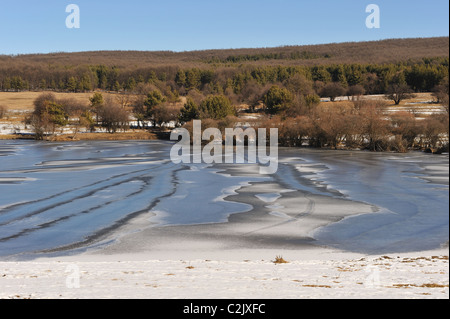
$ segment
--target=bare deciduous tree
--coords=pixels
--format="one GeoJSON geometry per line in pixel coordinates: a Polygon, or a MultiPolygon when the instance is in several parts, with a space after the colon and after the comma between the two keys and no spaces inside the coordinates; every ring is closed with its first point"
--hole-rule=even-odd
{"type": "Polygon", "coordinates": [[[415,146],[416,138],[418,136],[419,132],[417,125],[415,116],[409,112],[397,112],[391,116],[392,130],[391,128],[392,134],[396,137],[393,146],[397,152],[406,152],[410,148],[415,146]]]}
{"type": "Polygon", "coordinates": [[[358,84],[356,85],[350,86],[347,90],[347,95],[349,99],[349,101],[351,97],[352,102],[353,101],[358,100],[361,96],[365,94],[365,90],[363,86],[358,84]]]}
{"type": "Polygon", "coordinates": [[[100,115],[102,126],[106,128],[107,132],[112,133],[116,132],[120,129],[124,129],[128,126],[129,122],[129,113],[120,106],[110,99],[106,99],[104,106],[101,110],[99,115],[100,115]]]}
{"type": "Polygon", "coordinates": [[[366,147],[370,150],[375,151],[381,151],[385,150],[386,146],[386,141],[389,130],[388,124],[389,124],[380,108],[376,107],[376,105],[367,105],[360,110],[361,119],[363,120],[363,126],[364,134],[366,135],[367,143],[366,147]]]}
{"type": "Polygon", "coordinates": [[[157,125],[161,127],[164,124],[170,124],[168,123],[173,122],[177,123],[179,118],[180,112],[180,108],[175,105],[167,103],[163,103],[155,107],[153,111],[153,117],[154,121],[157,125]]]}
{"type": "Polygon", "coordinates": [[[447,76],[442,83],[434,87],[433,90],[432,96],[436,98],[436,102],[441,104],[444,108],[446,111],[448,115],[449,111],[449,79],[447,76]]]}
{"type": "Polygon", "coordinates": [[[386,99],[394,101],[395,105],[399,105],[402,100],[409,99],[413,98],[415,96],[412,92],[411,88],[405,83],[393,83],[388,86],[386,96],[385,94],[386,99]]]}

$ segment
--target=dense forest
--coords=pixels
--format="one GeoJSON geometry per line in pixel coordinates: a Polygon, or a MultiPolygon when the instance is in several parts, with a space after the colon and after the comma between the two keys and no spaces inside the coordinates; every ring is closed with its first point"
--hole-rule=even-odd
{"type": "Polygon", "coordinates": [[[331,44],[311,46],[183,52],[147,52],[125,51],[40,54],[11,56],[0,56],[0,91],[9,92],[15,91],[96,92],[88,105],[81,106],[71,101],[57,101],[54,96],[47,95],[35,102],[34,127],[42,126],[42,118],[52,119],[53,127],[65,125],[74,112],[92,129],[100,123],[113,133],[127,122],[126,109],[135,117],[139,127],[150,121],[154,127],[173,120],[182,125],[198,118],[211,120],[220,126],[243,109],[247,112],[261,112],[266,115],[270,125],[280,127],[282,145],[295,146],[303,145],[306,139],[311,146],[324,147],[336,147],[341,144],[375,150],[395,149],[402,150],[417,147],[437,147],[443,144],[442,134],[448,134],[448,111],[446,117],[431,118],[418,124],[409,114],[383,122],[380,104],[361,102],[359,96],[380,94],[398,104],[416,92],[432,92],[437,101],[448,107],[449,37],[420,39],[398,39],[370,42],[331,44]],[[320,103],[320,98],[326,97],[332,101],[339,96],[347,96],[352,103],[331,108],[320,103]],[[119,92],[123,97],[121,101],[104,101],[100,92],[119,92]],[[174,106],[184,96],[187,101],[182,108],[174,106]],[[425,142],[423,137],[434,135],[425,142]],[[418,144],[417,136],[422,138],[418,144]]]}

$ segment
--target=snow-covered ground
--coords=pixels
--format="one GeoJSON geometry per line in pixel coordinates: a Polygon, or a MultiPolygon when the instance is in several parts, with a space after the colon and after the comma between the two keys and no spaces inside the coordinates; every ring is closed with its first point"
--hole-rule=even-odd
{"type": "Polygon", "coordinates": [[[408,254],[391,254],[387,256],[369,256],[344,253],[322,249],[315,249],[302,252],[285,252],[283,257],[288,263],[274,264],[275,251],[248,251],[204,253],[205,258],[191,257],[180,251],[178,258],[164,259],[164,256],[141,255],[83,256],[38,260],[30,262],[0,262],[0,298],[63,298],[92,299],[114,298],[177,299],[331,299],[372,299],[376,298],[389,299],[449,299],[449,279],[448,250],[408,254]]]}

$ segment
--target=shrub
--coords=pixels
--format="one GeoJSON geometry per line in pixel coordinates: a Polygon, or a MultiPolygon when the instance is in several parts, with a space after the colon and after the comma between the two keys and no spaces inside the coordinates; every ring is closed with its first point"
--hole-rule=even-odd
{"type": "Polygon", "coordinates": [[[337,82],[333,82],[326,84],[319,92],[321,97],[329,97],[331,101],[335,101],[336,97],[345,95],[346,91],[344,87],[339,83],[337,82]]]}

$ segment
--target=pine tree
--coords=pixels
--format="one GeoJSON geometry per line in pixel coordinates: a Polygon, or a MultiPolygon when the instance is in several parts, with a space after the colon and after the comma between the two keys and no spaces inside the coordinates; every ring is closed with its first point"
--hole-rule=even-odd
{"type": "Polygon", "coordinates": [[[179,122],[184,123],[186,123],[190,121],[195,119],[199,119],[200,115],[199,110],[197,106],[194,101],[190,98],[188,98],[186,103],[182,109],[179,118],[179,122]]]}
{"type": "Polygon", "coordinates": [[[96,122],[99,123],[99,114],[104,103],[104,101],[103,97],[101,93],[96,93],[90,98],[89,99],[91,103],[91,107],[96,115],[96,122]]]}
{"type": "Polygon", "coordinates": [[[67,80],[66,87],[65,87],[67,91],[72,92],[76,92],[77,88],[77,80],[72,76],[67,80]]]}
{"type": "Polygon", "coordinates": [[[293,101],[294,97],[290,91],[285,88],[281,88],[277,85],[273,85],[270,89],[264,96],[263,99],[264,105],[265,103],[267,113],[272,114],[276,114],[283,110],[287,108],[289,103],[293,101]]]}
{"type": "Polygon", "coordinates": [[[232,105],[230,100],[226,96],[222,95],[210,95],[201,103],[200,108],[200,112],[203,116],[207,118],[218,119],[222,119],[230,115],[236,115],[236,110],[232,105]]]}
{"type": "Polygon", "coordinates": [[[176,84],[180,87],[184,87],[186,84],[186,73],[182,70],[178,70],[177,75],[176,73],[175,80],[176,84]]]}

